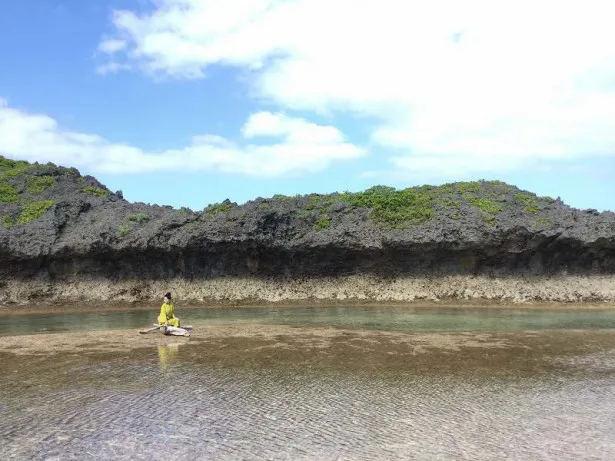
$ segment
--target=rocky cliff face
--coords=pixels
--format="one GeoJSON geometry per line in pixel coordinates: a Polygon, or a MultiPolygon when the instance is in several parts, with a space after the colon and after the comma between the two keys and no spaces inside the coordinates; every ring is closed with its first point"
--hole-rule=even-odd
{"type": "MultiPolygon", "coordinates": [[[[615,213],[573,209],[558,200],[535,195],[500,182],[475,182],[397,190],[379,186],[363,192],[257,199],[241,205],[228,202],[212,205],[200,212],[127,202],[120,193],[111,192],[93,177],[81,176],[76,169],[14,161],[0,157],[0,287],[19,287],[19,293],[5,291],[4,300],[35,300],[37,296],[62,296],[61,286],[86,280],[111,286],[133,283],[131,300],[149,296],[140,288],[145,283],[207,283],[224,278],[281,281],[365,276],[384,280],[401,279],[430,280],[446,277],[524,278],[565,277],[615,277],[615,213]]],[[[73,296],[88,299],[87,291],[73,296]]],[[[593,298],[609,298],[598,293],[593,298]]],[[[109,290],[107,296],[119,294],[109,290]]]]}

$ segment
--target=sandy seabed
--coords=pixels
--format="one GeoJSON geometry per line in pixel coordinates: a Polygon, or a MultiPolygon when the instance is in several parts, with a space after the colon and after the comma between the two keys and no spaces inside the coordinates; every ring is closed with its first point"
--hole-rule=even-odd
{"type": "Polygon", "coordinates": [[[280,338],[292,338],[293,342],[301,343],[305,347],[320,348],[329,346],[331,341],[352,334],[366,343],[375,342],[374,338],[385,339],[394,343],[410,345],[420,351],[421,346],[438,347],[456,351],[460,346],[471,347],[502,347],[505,341],[497,339],[490,334],[470,333],[437,334],[423,333],[374,332],[328,327],[315,327],[303,328],[281,325],[264,325],[239,322],[234,322],[226,324],[210,325],[202,323],[194,325],[196,333],[189,337],[163,335],[157,331],[141,335],[136,330],[118,329],[8,336],[0,338],[0,351],[20,355],[57,353],[62,352],[79,352],[85,349],[99,351],[122,351],[155,345],[184,344],[207,341],[238,339],[252,339],[266,342],[275,341],[280,348],[280,338]]]}
{"type": "MultiPolygon", "coordinates": [[[[555,330],[512,332],[406,332],[349,328],[256,324],[235,321],[216,325],[196,323],[191,337],[166,336],[159,333],[140,334],[135,330],[119,329],[92,331],[77,331],[0,337],[0,363],[12,373],[18,371],[23,359],[41,360],[31,367],[35,369],[58,360],[70,360],[75,357],[96,362],[111,357],[125,357],[131,360],[152,359],[152,351],[156,351],[161,364],[165,367],[179,361],[234,366],[301,366],[311,370],[319,368],[378,371],[399,370],[457,373],[462,372],[496,374],[533,374],[563,367],[572,372],[587,372],[594,353],[598,359],[615,347],[615,333],[611,330],[555,330]]],[[[608,352],[608,366],[601,362],[593,367],[595,372],[612,372],[612,353],[608,352]]]]}

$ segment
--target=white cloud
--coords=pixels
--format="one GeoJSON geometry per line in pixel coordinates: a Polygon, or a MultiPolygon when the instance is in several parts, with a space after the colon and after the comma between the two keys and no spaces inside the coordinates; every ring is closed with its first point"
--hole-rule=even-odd
{"type": "Polygon", "coordinates": [[[111,54],[111,59],[123,59],[147,71],[177,78],[204,78],[208,66],[220,64],[235,66],[250,72],[256,92],[286,109],[320,110],[342,110],[376,119],[380,125],[371,135],[374,144],[392,150],[394,167],[418,171],[482,172],[486,169],[509,169],[536,162],[615,154],[615,47],[615,30],[612,26],[612,1],[590,0],[584,2],[459,0],[247,0],[155,0],[152,12],[140,15],[126,10],[115,12],[113,22],[118,40],[126,41],[126,48],[111,54]]]}
{"type": "Polygon", "coordinates": [[[250,138],[256,136],[279,136],[285,133],[289,127],[287,122],[285,125],[283,118],[279,116],[277,116],[268,112],[261,112],[252,115],[244,126],[242,132],[245,138],[250,138]]]}
{"type": "Polygon", "coordinates": [[[286,136],[287,142],[293,144],[299,145],[303,144],[324,145],[343,143],[343,137],[340,131],[331,126],[324,126],[315,124],[302,119],[294,118],[284,115],[267,112],[261,112],[251,115],[247,122],[242,129],[243,137],[250,138],[261,136],[286,136]]]}
{"type": "Polygon", "coordinates": [[[100,43],[98,47],[98,51],[108,54],[113,54],[118,52],[126,48],[127,44],[124,40],[114,39],[110,39],[104,41],[100,43]]]}
{"type": "Polygon", "coordinates": [[[243,131],[250,133],[250,138],[257,138],[265,134],[273,134],[278,138],[266,144],[245,143],[238,144],[217,135],[209,134],[194,137],[190,145],[177,149],[156,153],[144,151],[138,147],[111,142],[97,135],[74,132],[64,129],[52,118],[45,115],[31,114],[0,104],[0,143],[1,153],[10,157],[42,162],[48,162],[85,168],[90,172],[133,173],[176,170],[193,171],[214,170],[251,176],[278,176],[290,173],[315,172],[326,168],[336,161],[354,159],[365,154],[363,149],[345,141],[341,133],[332,127],[316,125],[302,119],[264,112],[252,115],[245,124],[243,131]],[[270,124],[284,127],[276,133],[263,133],[259,120],[267,120],[270,124]]]}
{"type": "Polygon", "coordinates": [[[128,70],[132,67],[128,64],[122,64],[115,62],[108,62],[97,67],[95,71],[99,74],[104,75],[111,73],[116,73],[123,70],[128,70]]]}

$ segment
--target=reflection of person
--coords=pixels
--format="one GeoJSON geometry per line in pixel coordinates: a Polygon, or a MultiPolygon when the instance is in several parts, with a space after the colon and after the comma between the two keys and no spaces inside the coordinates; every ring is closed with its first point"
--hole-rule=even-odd
{"type": "Polygon", "coordinates": [[[177,354],[179,350],[179,345],[175,344],[165,346],[158,346],[159,359],[162,370],[166,370],[177,354]]]}
{"type": "Polygon", "coordinates": [[[175,307],[173,302],[171,299],[171,293],[167,292],[163,299],[163,303],[161,307],[160,314],[158,318],[158,323],[161,325],[170,325],[176,327],[180,327],[180,320],[174,315],[175,307]]]}

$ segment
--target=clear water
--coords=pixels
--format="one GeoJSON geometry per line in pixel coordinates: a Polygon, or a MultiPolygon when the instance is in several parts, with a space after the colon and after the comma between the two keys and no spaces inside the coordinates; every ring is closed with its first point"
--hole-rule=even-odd
{"type": "MultiPolygon", "coordinates": [[[[270,308],[178,309],[177,314],[186,325],[196,322],[219,323],[237,321],[270,324],[328,326],[405,331],[515,331],[553,329],[615,328],[615,309],[596,310],[484,308],[368,307],[315,307],[311,308],[270,308]]],[[[0,336],[67,331],[78,329],[95,330],[114,328],[146,328],[156,321],[157,309],[130,311],[117,311],[29,314],[10,316],[0,316],[0,336]]]]}
{"type": "Polygon", "coordinates": [[[0,386],[6,395],[0,400],[2,459],[47,460],[244,460],[458,460],[615,460],[615,311],[543,311],[490,309],[356,308],[181,310],[177,314],[196,327],[190,339],[138,334],[126,330],[149,325],[156,311],[0,316],[0,386]],[[97,332],[111,327],[125,329],[117,335],[117,343],[133,337],[130,347],[101,351],[99,346],[107,340],[97,332]],[[8,338],[8,334],[38,333],[40,351],[19,353],[20,341],[25,346],[30,337],[8,338]],[[85,339],[73,349],[62,348],[76,339],[75,327],[85,339]],[[2,348],[10,339],[16,341],[16,349],[2,348]],[[291,325],[276,330],[272,325],[291,325]]]}

